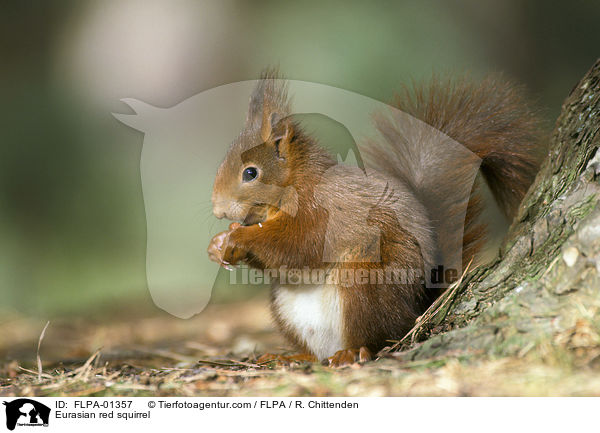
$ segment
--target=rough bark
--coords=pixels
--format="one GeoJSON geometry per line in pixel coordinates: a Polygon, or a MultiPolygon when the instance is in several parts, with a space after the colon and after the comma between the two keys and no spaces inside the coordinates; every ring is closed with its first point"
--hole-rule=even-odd
{"type": "Polygon", "coordinates": [[[395,347],[405,349],[391,355],[405,360],[428,359],[448,356],[471,357],[476,355],[499,356],[523,356],[531,350],[560,340],[568,344],[584,323],[596,324],[600,309],[600,209],[597,205],[600,198],[600,155],[596,152],[600,144],[600,59],[572,90],[564,104],[550,141],[548,156],[522,204],[498,258],[488,267],[477,269],[466,275],[460,284],[447,292],[436,304],[435,313],[427,315],[404,343],[395,347]]]}

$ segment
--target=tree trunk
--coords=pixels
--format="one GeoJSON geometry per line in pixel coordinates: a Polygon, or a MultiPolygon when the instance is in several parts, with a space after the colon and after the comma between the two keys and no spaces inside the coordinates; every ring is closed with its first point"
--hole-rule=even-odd
{"type": "Polygon", "coordinates": [[[597,205],[600,198],[600,155],[596,152],[600,144],[600,61],[599,59],[566,99],[552,135],[547,158],[522,204],[498,258],[491,265],[469,272],[458,285],[451,287],[421,319],[411,333],[393,347],[385,353],[403,360],[432,359],[451,355],[469,358],[476,356],[523,356],[532,350],[559,344],[570,348],[598,347],[600,313],[600,209],[597,205]]]}

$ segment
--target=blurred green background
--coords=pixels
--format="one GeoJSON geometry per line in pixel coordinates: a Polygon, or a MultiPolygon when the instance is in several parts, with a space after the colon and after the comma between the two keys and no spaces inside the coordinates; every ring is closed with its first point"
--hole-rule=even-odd
{"type": "MultiPolygon", "coordinates": [[[[139,169],[142,135],[115,120],[110,112],[128,112],[119,99],[130,96],[165,108],[216,85],[257,78],[263,66],[278,64],[288,78],[325,83],[387,101],[401,84],[438,72],[483,74],[499,70],[528,87],[551,126],[571,88],[600,54],[600,2],[486,1],[337,2],[217,1],[210,2],[125,0],[88,2],[80,1],[5,1],[0,8],[0,104],[0,310],[44,317],[107,310],[145,311],[154,308],[145,284],[145,220],[139,169]]],[[[214,294],[216,300],[245,295],[225,289],[214,294]]],[[[213,223],[209,205],[198,222],[213,223]]]]}

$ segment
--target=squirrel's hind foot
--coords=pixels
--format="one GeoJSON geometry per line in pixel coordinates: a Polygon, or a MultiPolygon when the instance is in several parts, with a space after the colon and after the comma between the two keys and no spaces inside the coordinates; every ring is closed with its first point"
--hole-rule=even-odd
{"type": "Polygon", "coordinates": [[[372,355],[368,348],[364,346],[359,349],[346,349],[338,351],[332,356],[328,358],[325,362],[328,366],[336,368],[345,366],[353,364],[357,362],[362,363],[372,360],[372,355]]]}

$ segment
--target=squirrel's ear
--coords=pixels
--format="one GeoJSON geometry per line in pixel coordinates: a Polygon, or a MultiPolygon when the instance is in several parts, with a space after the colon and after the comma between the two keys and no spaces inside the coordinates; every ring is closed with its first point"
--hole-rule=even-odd
{"type": "Polygon", "coordinates": [[[287,159],[295,134],[294,130],[295,126],[289,118],[287,118],[274,123],[271,127],[269,136],[265,141],[274,147],[274,152],[279,159],[287,159]]]}
{"type": "Polygon", "coordinates": [[[260,130],[261,135],[264,141],[266,141],[275,135],[281,135],[283,130],[282,125],[282,115],[277,112],[264,112],[260,130]]]}

